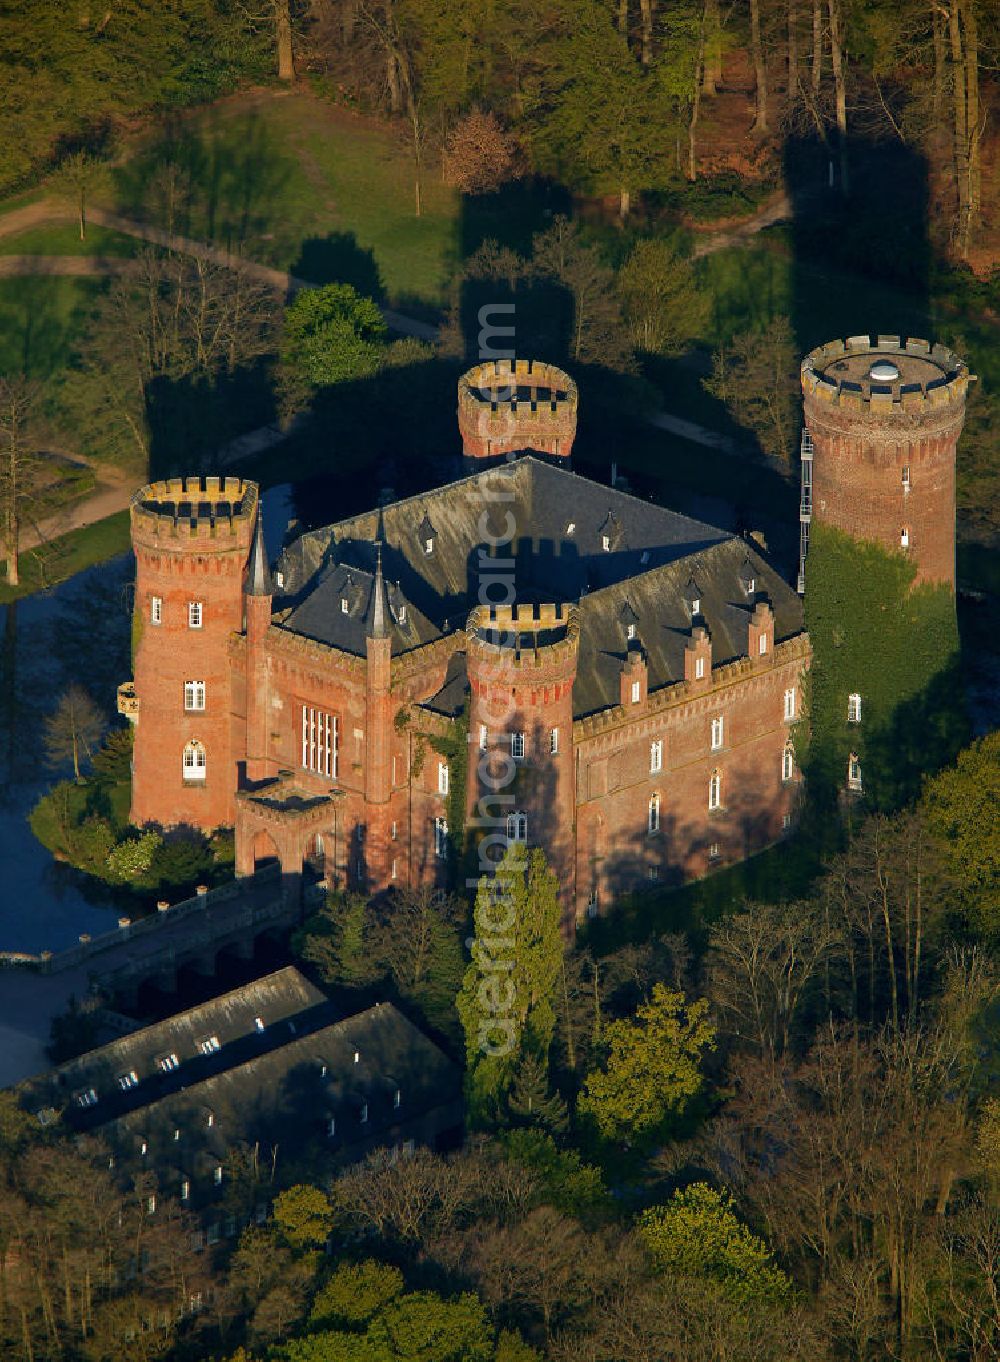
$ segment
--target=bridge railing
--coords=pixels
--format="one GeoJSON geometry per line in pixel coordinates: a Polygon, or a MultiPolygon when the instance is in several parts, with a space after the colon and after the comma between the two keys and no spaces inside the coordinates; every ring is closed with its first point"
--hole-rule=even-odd
{"type": "MultiPolygon", "coordinates": [[[[280,890],[281,873],[279,864],[263,868],[253,876],[231,881],[113,930],[98,935],[60,952],[43,952],[37,955],[8,953],[2,960],[3,965],[33,967],[46,974],[57,973],[73,967],[96,955],[135,939],[151,935],[181,920],[216,910],[219,905],[239,899],[259,888],[266,888],[272,884],[280,890]]],[[[249,906],[246,910],[246,922],[255,920],[254,913],[261,914],[261,910],[249,906]]],[[[282,912],[286,907],[282,892],[280,907],[282,912]]]]}

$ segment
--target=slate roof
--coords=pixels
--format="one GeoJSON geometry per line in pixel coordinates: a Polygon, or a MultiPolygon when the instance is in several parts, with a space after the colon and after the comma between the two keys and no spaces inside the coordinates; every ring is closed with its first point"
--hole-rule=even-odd
{"type": "MultiPolygon", "coordinates": [[[[275,568],[282,584],[274,604],[280,626],[362,656],[373,594],[376,538],[382,538],[393,651],[397,655],[464,628],[470,609],[479,602],[481,564],[490,572],[489,555],[513,556],[518,602],[581,602],[581,653],[573,705],[577,717],[618,701],[617,675],[627,622],[634,614],[638,637],[649,653],[651,690],[683,677],[683,645],[692,620],[683,598],[692,578],[697,584],[703,620],[712,634],[714,659],[724,661],[746,652],[746,624],[751,606],[738,578],[748,559],[754,568],[758,596],[769,599],[776,615],[776,640],[803,630],[800,598],[753,546],[717,528],[592,481],[529,455],[442,487],[305,534],[287,548],[275,568]],[[486,536],[502,536],[509,514],[515,528],[513,545],[491,550],[486,536]],[[433,552],[426,553],[427,526],[433,527],[433,552]],[[356,607],[347,586],[358,592],[356,607]],[[340,604],[350,597],[348,613],[340,604]]],[[[455,663],[439,695],[427,704],[442,713],[453,713],[465,662],[455,663]]]]}

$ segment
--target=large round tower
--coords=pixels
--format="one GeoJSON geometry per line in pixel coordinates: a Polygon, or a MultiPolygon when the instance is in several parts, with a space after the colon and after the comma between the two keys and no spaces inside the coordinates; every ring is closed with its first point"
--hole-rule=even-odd
{"type": "Polygon", "coordinates": [[[461,376],[458,386],[458,419],[466,465],[474,471],[485,460],[496,460],[531,449],[568,465],[576,432],[578,392],[575,382],[558,367],[537,360],[493,360],[477,365],[461,376]]]}
{"type": "Polygon", "coordinates": [[[136,559],[134,689],[135,734],[131,815],[134,824],[192,825],[207,831],[233,822],[238,760],[245,754],[235,748],[229,637],[242,629],[244,577],[258,509],[258,486],[238,478],[192,477],[153,483],[136,492],[131,504],[131,536],[136,559]]]}
{"type": "Polygon", "coordinates": [[[963,426],[969,372],[964,362],[944,346],[896,336],[857,336],[827,344],[811,352],[802,363],[801,375],[808,440],[803,441],[803,513],[859,539],[872,541],[891,551],[907,553],[917,567],[915,582],[955,584],[955,487],[956,445],[963,426]]]}
{"type": "Polygon", "coordinates": [[[573,845],[575,805],[572,731],[573,713],[572,697],[578,659],[579,625],[577,606],[544,604],[539,606],[481,605],[471,612],[467,629],[467,668],[470,690],[470,742],[469,805],[474,827],[493,828],[494,845],[502,850],[504,838],[543,846],[561,884],[566,931],[573,931],[574,877],[573,845]]]}

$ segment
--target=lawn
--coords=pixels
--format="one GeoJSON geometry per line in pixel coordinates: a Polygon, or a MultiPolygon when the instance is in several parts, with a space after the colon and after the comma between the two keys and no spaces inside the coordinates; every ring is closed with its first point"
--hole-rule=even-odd
{"type": "Polygon", "coordinates": [[[34,378],[49,380],[61,373],[67,366],[75,343],[98,295],[107,287],[105,281],[85,278],[40,276],[0,279],[0,373],[23,372],[34,378]]]}
{"type": "Polygon", "coordinates": [[[0,236],[0,255],[37,255],[127,257],[133,256],[143,243],[130,236],[96,225],[88,225],[85,240],[81,241],[77,222],[69,222],[36,227],[8,236],[0,236]]]}
{"type": "Polygon", "coordinates": [[[21,554],[19,560],[21,583],[14,589],[0,580],[0,605],[60,583],[86,568],[126,551],[130,547],[128,511],[122,511],[82,529],[73,531],[50,542],[43,555],[33,552],[21,554]]]}
{"type": "Polygon", "coordinates": [[[442,183],[434,166],[425,171],[422,216],[415,217],[412,164],[405,145],[390,131],[351,116],[307,94],[226,102],[190,114],[140,141],[116,177],[117,210],[165,225],[170,213],[162,179],[166,162],[181,166],[192,184],[190,202],[174,208],[175,227],[186,234],[245,249],[249,255],[319,282],[343,277],[399,306],[438,307],[444,302],[458,235],[459,197],[442,183]]]}

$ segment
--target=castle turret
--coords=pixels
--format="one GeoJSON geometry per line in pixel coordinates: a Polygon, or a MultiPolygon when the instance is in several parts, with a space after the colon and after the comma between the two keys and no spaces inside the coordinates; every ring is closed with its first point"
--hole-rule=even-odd
{"type": "Polygon", "coordinates": [[[247,567],[245,590],[245,623],[247,646],[246,689],[246,773],[249,780],[258,781],[277,774],[276,763],[268,760],[268,724],[269,666],[265,642],[271,619],[273,588],[267,559],[263,528],[263,508],[260,504],[257,511],[255,532],[247,567]]]}
{"type": "Polygon", "coordinates": [[[576,383],[558,367],[535,360],[492,360],[472,368],[460,378],[458,386],[458,418],[466,466],[470,472],[482,468],[482,460],[498,460],[527,450],[547,455],[568,467],[576,431],[578,396],[576,383]]]}
{"type": "Polygon", "coordinates": [[[230,638],[243,629],[244,581],[258,509],[258,486],[237,478],[176,478],[147,485],[131,501],[131,536],[136,559],[134,717],[136,721],[131,816],[135,824],[191,825],[207,831],[233,822],[238,763],[245,753],[233,749],[230,638]]]}
{"type": "Polygon", "coordinates": [[[964,362],[944,346],[896,336],[858,336],[820,346],[804,359],[801,373],[807,434],[803,444],[803,518],[831,525],[856,539],[872,541],[891,551],[906,553],[916,565],[916,582],[955,583],[955,475],[957,442],[963,426],[969,372],[964,362]]]}
{"type": "Polygon", "coordinates": [[[579,649],[578,607],[545,604],[538,606],[479,606],[470,614],[467,630],[467,668],[470,690],[470,740],[474,744],[469,779],[470,826],[490,831],[501,849],[505,838],[544,847],[550,863],[559,878],[568,934],[573,931],[575,903],[573,841],[575,810],[572,697],[579,649]]]}

